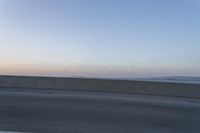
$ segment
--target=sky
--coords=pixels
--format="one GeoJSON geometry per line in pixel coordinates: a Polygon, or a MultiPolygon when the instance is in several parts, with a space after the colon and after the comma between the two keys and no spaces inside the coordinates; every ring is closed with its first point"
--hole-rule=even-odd
{"type": "Polygon", "coordinates": [[[0,0],[0,75],[19,75],[54,76],[77,76],[127,78],[141,77],[162,76],[200,76],[200,0],[117,0],[0,0]]]}

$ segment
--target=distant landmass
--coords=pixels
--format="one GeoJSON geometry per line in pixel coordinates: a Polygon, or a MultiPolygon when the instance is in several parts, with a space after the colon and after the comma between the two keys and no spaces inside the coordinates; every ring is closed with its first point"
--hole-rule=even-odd
{"type": "Polygon", "coordinates": [[[160,82],[164,82],[179,83],[187,83],[196,84],[200,84],[200,77],[196,77],[180,76],[167,76],[165,77],[156,77],[140,78],[120,78],[123,80],[131,80],[146,81],[151,81],[160,82]]]}

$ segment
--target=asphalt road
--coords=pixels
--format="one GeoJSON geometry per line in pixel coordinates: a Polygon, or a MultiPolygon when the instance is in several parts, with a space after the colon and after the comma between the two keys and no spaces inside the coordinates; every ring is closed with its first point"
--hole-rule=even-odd
{"type": "Polygon", "coordinates": [[[177,97],[153,96],[147,95],[125,94],[114,93],[92,92],[58,91],[5,91],[0,91],[0,131],[34,132],[39,133],[200,133],[200,99],[183,98],[177,97]]]}

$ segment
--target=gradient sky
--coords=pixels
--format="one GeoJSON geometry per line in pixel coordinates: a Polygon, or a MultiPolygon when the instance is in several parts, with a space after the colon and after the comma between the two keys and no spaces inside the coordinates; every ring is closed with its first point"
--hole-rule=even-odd
{"type": "Polygon", "coordinates": [[[51,76],[81,76],[104,77],[122,77],[177,76],[200,76],[200,0],[0,0],[0,74],[30,75],[51,76]]]}

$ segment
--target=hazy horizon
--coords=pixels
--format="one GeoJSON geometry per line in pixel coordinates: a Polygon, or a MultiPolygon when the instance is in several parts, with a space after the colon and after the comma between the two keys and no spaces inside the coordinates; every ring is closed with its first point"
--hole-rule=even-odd
{"type": "Polygon", "coordinates": [[[65,77],[76,76],[119,78],[151,77],[160,76],[200,76],[200,19],[200,2],[197,0],[172,0],[166,1],[154,0],[150,1],[146,0],[55,0],[0,0],[0,75],[22,75],[45,76],[58,76],[65,77]]]}

